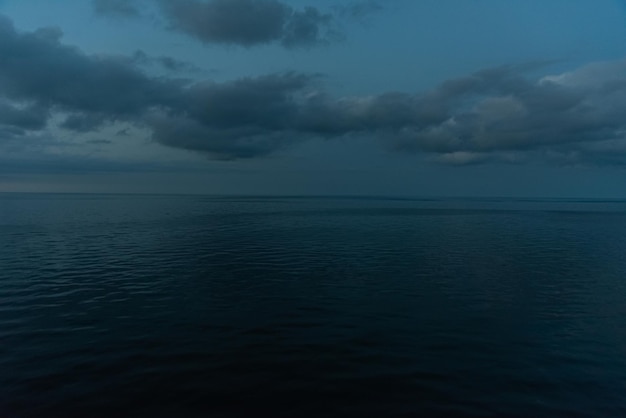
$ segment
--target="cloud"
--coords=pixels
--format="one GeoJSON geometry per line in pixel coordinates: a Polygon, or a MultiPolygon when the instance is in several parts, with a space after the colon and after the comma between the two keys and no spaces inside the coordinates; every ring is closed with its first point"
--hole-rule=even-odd
{"type": "Polygon", "coordinates": [[[182,73],[180,72],[199,73],[203,72],[200,68],[190,63],[166,56],[151,57],[142,50],[137,50],[132,56],[133,63],[143,66],[149,66],[155,64],[168,71],[182,73]]]}
{"type": "MultiPolygon", "coordinates": [[[[40,128],[46,115],[42,109],[52,108],[57,111],[63,111],[71,114],[66,127],[75,127],[84,130],[97,126],[99,121],[138,118],[148,107],[170,104],[179,90],[177,81],[165,81],[149,78],[127,60],[114,57],[85,55],[80,50],[61,44],[59,31],[41,30],[31,33],[18,33],[8,19],[0,17],[0,97],[7,101],[32,103],[31,113],[37,109],[40,119],[36,121],[29,119],[22,120],[22,124],[29,120],[40,128]]],[[[4,119],[9,118],[12,113],[5,107],[4,119]]],[[[13,120],[18,116],[13,114],[13,120]]]]}
{"type": "Polygon", "coordinates": [[[573,147],[583,143],[594,143],[623,136],[626,112],[626,61],[586,66],[569,74],[547,77],[537,81],[530,80],[524,77],[512,67],[504,67],[446,83],[426,97],[426,103],[437,103],[443,100],[446,119],[439,123],[433,123],[419,129],[414,129],[402,141],[405,146],[420,149],[432,142],[440,147],[450,147],[449,151],[475,151],[486,152],[573,147]]]}
{"type": "Polygon", "coordinates": [[[43,129],[47,122],[49,115],[49,109],[44,106],[40,105],[17,106],[8,102],[4,102],[0,101],[0,126],[9,126],[29,130],[36,130],[43,129]]]}
{"type": "Polygon", "coordinates": [[[303,10],[295,10],[290,6],[277,0],[160,0],[163,12],[172,27],[205,43],[229,44],[249,47],[264,44],[279,43],[288,48],[307,47],[327,42],[332,35],[330,28],[333,15],[321,13],[316,7],[307,7],[303,10]]]}
{"type": "Polygon", "coordinates": [[[167,112],[156,112],[148,118],[153,131],[155,140],[166,145],[201,152],[217,159],[227,159],[248,158],[266,155],[290,143],[295,143],[308,133],[298,130],[297,119],[300,111],[296,96],[309,86],[315,77],[292,73],[287,73],[260,77],[242,79],[227,83],[200,83],[190,86],[183,92],[185,108],[167,112]]]}
{"type": "Polygon", "coordinates": [[[140,14],[138,8],[133,4],[133,0],[92,0],[94,11],[99,15],[111,17],[138,17],[140,14]]]}
{"type": "Polygon", "coordinates": [[[223,83],[186,81],[172,78],[148,76],[132,58],[89,55],[63,44],[59,30],[41,30],[30,33],[18,33],[8,19],[0,18],[0,140],[12,140],[33,131],[45,130],[51,119],[66,115],[59,128],[80,132],[98,131],[103,124],[112,122],[138,126],[155,141],[170,147],[194,151],[216,159],[252,158],[266,155],[304,140],[353,138],[357,150],[360,137],[377,138],[385,146],[398,152],[427,154],[444,163],[460,165],[495,161],[519,162],[538,157],[562,163],[626,164],[626,60],[593,64],[565,73],[532,78],[528,71],[538,69],[531,66],[501,66],[446,81],[429,91],[418,93],[392,92],[362,97],[337,97],[321,89],[322,79],[316,75],[285,73],[246,78],[223,83]]]}
{"type": "Polygon", "coordinates": [[[26,133],[26,131],[17,127],[13,126],[8,126],[0,124],[0,146],[19,137],[23,137],[26,133]]]}
{"type": "Polygon", "coordinates": [[[433,90],[421,94],[389,93],[366,97],[335,98],[317,90],[317,78],[294,74],[286,74],[247,79],[221,85],[193,86],[187,90],[187,110],[177,116],[160,120],[155,132],[156,139],[171,146],[179,146],[224,158],[249,157],[270,152],[300,139],[375,136],[390,148],[403,152],[418,152],[439,155],[441,161],[456,164],[480,163],[496,159],[510,162],[523,160],[522,154],[545,155],[575,155],[580,160],[601,162],[608,153],[614,154],[613,161],[626,162],[623,143],[626,137],[626,61],[586,66],[569,74],[533,80],[526,76],[524,66],[506,66],[485,70],[445,82],[433,90]]]}
{"type": "Polygon", "coordinates": [[[86,112],[84,113],[77,113],[68,115],[65,120],[61,123],[61,127],[72,131],[86,133],[97,129],[107,121],[107,116],[104,114],[86,112]]]}
{"type": "MultiPolygon", "coordinates": [[[[192,37],[206,44],[220,44],[250,47],[268,44],[279,44],[287,48],[306,48],[325,44],[344,38],[337,26],[342,18],[359,19],[384,10],[383,2],[375,0],[357,0],[334,6],[334,13],[324,13],[319,8],[311,6],[297,9],[280,0],[152,0],[159,5],[163,16],[171,28],[192,37]]],[[[95,11],[100,16],[126,18],[139,16],[140,12],[135,0],[91,0],[95,11]]]]}

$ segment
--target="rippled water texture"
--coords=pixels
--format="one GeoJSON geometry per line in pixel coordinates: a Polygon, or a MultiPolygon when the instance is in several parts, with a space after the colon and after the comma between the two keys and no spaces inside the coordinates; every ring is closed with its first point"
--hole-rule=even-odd
{"type": "Polygon", "coordinates": [[[228,198],[142,196],[0,195],[0,417],[258,417],[543,416],[625,416],[626,408],[626,202],[533,201],[228,198]]]}

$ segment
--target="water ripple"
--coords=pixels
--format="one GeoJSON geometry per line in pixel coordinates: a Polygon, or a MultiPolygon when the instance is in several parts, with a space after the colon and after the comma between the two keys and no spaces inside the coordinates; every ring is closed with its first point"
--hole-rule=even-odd
{"type": "Polygon", "coordinates": [[[34,417],[299,416],[618,416],[626,414],[626,304],[626,204],[617,202],[451,201],[214,198],[196,197],[0,197],[0,416],[34,417]]]}

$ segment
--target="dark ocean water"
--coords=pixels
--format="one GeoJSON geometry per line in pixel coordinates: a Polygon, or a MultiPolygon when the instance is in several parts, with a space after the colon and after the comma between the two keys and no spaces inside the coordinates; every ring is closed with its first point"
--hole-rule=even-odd
{"type": "Polygon", "coordinates": [[[5,195],[0,195],[0,417],[258,417],[567,416],[626,416],[626,202],[570,201],[322,199],[296,198],[234,198],[84,195],[5,195]]]}

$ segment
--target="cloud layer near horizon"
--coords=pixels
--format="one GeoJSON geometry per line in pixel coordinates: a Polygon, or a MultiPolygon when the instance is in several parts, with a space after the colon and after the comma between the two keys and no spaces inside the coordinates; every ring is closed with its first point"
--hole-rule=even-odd
{"type": "Polygon", "coordinates": [[[331,139],[351,137],[358,148],[358,137],[376,137],[387,147],[401,152],[426,153],[445,163],[464,164],[496,160],[518,162],[537,155],[571,163],[584,162],[624,164],[626,152],[626,61],[592,64],[565,74],[531,79],[525,66],[502,66],[444,82],[434,89],[420,94],[392,92],[364,97],[337,97],[322,90],[320,76],[296,73],[281,73],[236,80],[225,83],[184,81],[179,79],[149,76],[140,69],[132,58],[88,55],[61,42],[61,31],[54,29],[43,29],[29,33],[18,32],[8,18],[0,18],[0,142],[28,140],[30,133],[46,130],[56,115],[65,115],[59,127],[72,132],[94,132],[109,123],[116,122],[145,128],[156,142],[169,146],[198,152],[215,159],[231,159],[259,157],[306,139],[331,139]]]}

